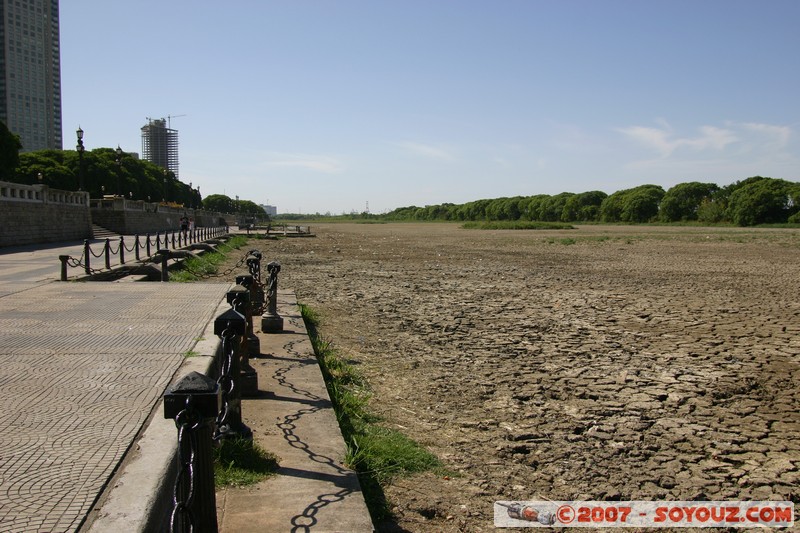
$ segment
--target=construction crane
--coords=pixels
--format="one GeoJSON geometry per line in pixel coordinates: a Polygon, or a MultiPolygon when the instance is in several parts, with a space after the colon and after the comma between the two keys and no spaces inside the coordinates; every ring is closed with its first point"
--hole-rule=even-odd
{"type": "Polygon", "coordinates": [[[188,116],[185,114],[181,114],[179,115],[169,115],[167,116],[168,124],[168,128],[171,129],[171,118],[176,118],[188,116]]]}

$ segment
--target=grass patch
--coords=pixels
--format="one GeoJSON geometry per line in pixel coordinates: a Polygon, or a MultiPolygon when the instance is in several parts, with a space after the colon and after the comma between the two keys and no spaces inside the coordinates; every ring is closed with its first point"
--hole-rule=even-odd
{"type": "Polygon", "coordinates": [[[196,257],[191,257],[184,260],[182,264],[182,269],[176,272],[170,273],[170,281],[181,282],[191,282],[215,275],[218,271],[219,265],[226,261],[228,255],[232,252],[246,245],[249,240],[243,236],[235,236],[226,243],[219,245],[214,252],[206,253],[196,257]]]}
{"type": "Polygon", "coordinates": [[[530,221],[482,221],[478,222],[465,222],[461,227],[465,229],[498,230],[551,230],[576,229],[571,224],[552,222],[530,221]]]}
{"type": "Polygon", "coordinates": [[[336,351],[330,343],[320,338],[317,327],[320,322],[319,314],[301,303],[300,308],[325,380],[347,448],[345,463],[357,472],[364,496],[374,522],[378,523],[391,515],[383,489],[393,478],[406,474],[431,470],[444,472],[441,462],[423,447],[398,431],[381,425],[382,419],[368,411],[370,394],[368,386],[362,375],[336,351]]]}
{"type": "Polygon", "coordinates": [[[277,458],[251,440],[243,439],[223,439],[219,447],[214,448],[214,465],[215,483],[216,487],[235,486],[244,486],[258,483],[276,471],[278,464],[277,458]]]}

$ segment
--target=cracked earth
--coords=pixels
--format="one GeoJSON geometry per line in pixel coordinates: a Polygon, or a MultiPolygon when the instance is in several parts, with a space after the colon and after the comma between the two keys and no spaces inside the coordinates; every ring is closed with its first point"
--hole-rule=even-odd
{"type": "Polygon", "coordinates": [[[397,479],[386,491],[396,518],[380,528],[389,531],[493,531],[494,500],[800,500],[800,229],[773,229],[588,226],[559,231],[470,231],[451,224],[330,224],[311,226],[316,237],[262,242],[265,258],[282,262],[280,284],[322,315],[321,334],[358,366],[372,386],[371,409],[438,456],[453,476],[425,474],[397,479]]]}

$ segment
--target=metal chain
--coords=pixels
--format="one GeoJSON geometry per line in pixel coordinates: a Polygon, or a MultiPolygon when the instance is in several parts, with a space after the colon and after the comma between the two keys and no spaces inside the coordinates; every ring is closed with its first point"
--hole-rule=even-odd
{"type": "Polygon", "coordinates": [[[274,275],[270,275],[269,281],[267,289],[267,298],[265,298],[269,301],[272,297],[273,298],[277,281],[277,276],[275,273],[274,275]]]}
{"type": "Polygon", "coordinates": [[[247,254],[245,254],[235,265],[222,272],[214,273],[204,273],[195,271],[183,264],[183,267],[186,271],[200,279],[204,279],[222,277],[227,277],[233,272],[238,269],[246,262],[247,254]]]}
{"type": "Polygon", "coordinates": [[[178,532],[176,526],[180,517],[184,525],[188,522],[190,533],[194,529],[194,517],[192,513],[191,506],[194,496],[195,483],[194,474],[196,447],[196,432],[202,421],[200,415],[193,407],[193,397],[189,396],[186,400],[186,407],[176,416],[175,421],[178,431],[178,461],[179,469],[173,491],[173,508],[170,519],[170,533],[178,532]],[[183,497],[183,487],[188,487],[183,497]]]}
{"type": "Polygon", "coordinates": [[[217,382],[221,392],[221,408],[216,420],[217,431],[221,431],[228,424],[229,404],[229,399],[233,394],[235,385],[232,374],[233,359],[235,352],[235,346],[233,341],[236,335],[230,326],[230,321],[221,334],[222,344],[221,348],[222,352],[222,367],[217,382]]]}
{"type": "Polygon", "coordinates": [[[126,245],[123,244],[124,249],[129,252],[133,252],[138,248],[141,246],[136,244],[136,240],[134,240],[134,244],[131,245],[130,248],[126,245]]]}
{"type": "MultiPolygon", "coordinates": [[[[115,249],[108,240],[108,246],[110,254],[117,255],[121,249],[133,253],[137,248],[146,249],[146,244],[157,245],[161,245],[160,235],[153,236],[155,240],[151,240],[151,235],[146,235],[144,239],[145,243],[133,243],[130,247],[126,246],[121,238],[115,249]]],[[[103,243],[103,247],[99,253],[95,253],[91,246],[85,246],[79,260],[68,255],[67,265],[72,268],[80,267],[85,268],[84,259],[88,248],[91,257],[98,258],[104,257],[106,253],[106,243],[103,243]]],[[[193,275],[201,279],[205,279],[219,277],[226,277],[239,268],[246,262],[247,254],[245,254],[235,265],[223,272],[212,274],[207,274],[193,271],[185,266],[183,267],[193,275]]],[[[92,275],[104,272],[104,269],[94,269],[90,267],[89,271],[92,275]]],[[[169,244],[168,235],[165,231],[163,244],[166,248],[169,244]]],[[[232,250],[235,248],[228,247],[232,250]]]]}
{"type": "Polygon", "coordinates": [[[103,249],[99,254],[95,254],[90,245],[88,248],[92,257],[99,258],[103,256],[105,252],[105,244],[103,248],[103,249]]]}

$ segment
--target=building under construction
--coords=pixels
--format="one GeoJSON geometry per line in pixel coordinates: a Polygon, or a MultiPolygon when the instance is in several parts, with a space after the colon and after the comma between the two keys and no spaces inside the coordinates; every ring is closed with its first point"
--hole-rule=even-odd
{"type": "Polygon", "coordinates": [[[152,119],[148,118],[148,124],[141,128],[142,134],[142,158],[174,173],[177,179],[179,174],[178,169],[179,165],[178,150],[178,131],[169,127],[167,123],[166,119],[152,119]]]}

